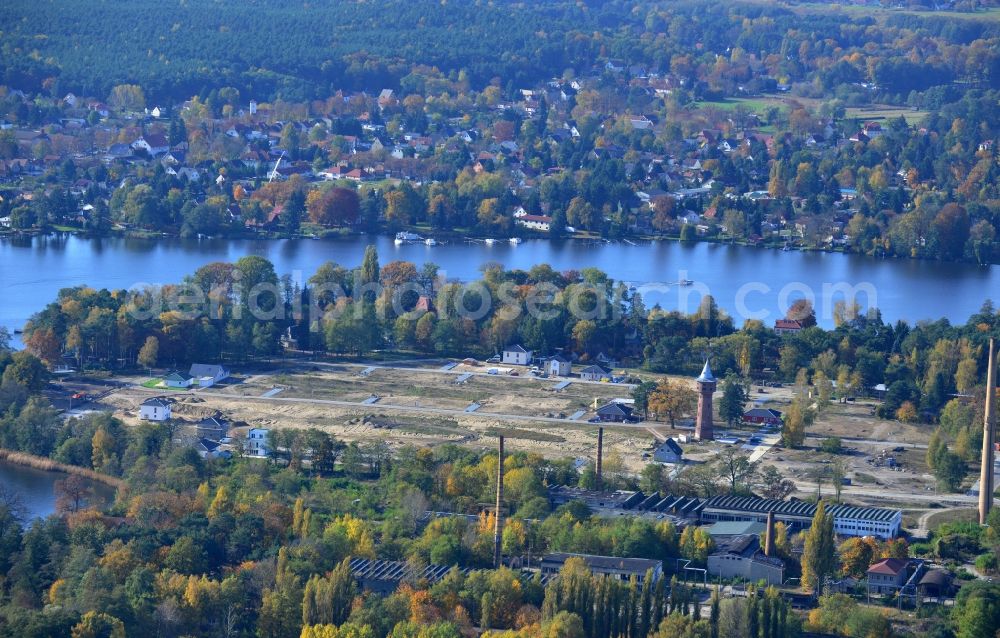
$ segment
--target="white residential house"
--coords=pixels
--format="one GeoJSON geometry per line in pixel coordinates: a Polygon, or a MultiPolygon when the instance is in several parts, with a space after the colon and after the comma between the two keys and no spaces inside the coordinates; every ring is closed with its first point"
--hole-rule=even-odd
{"type": "Polygon", "coordinates": [[[150,133],[137,138],[131,145],[132,150],[144,150],[151,156],[156,156],[165,154],[170,151],[169,144],[166,138],[162,134],[150,133]]]}
{"type": "Polygon", "coordinates": [[[197,363],[192,365],[189,372],[189,376],[196,380],[199,387],[209,387],[228,378],[230,373],[224,366],[212,364],[199,364],[197,363]]]}
{"type": "Polygon", "coordinates": [[[170,401],[159,397],[155,397],[144,400],[139,409],[139,416],[141,420],[158,421],[165,421],[172,418],[172,406],[170,401]]]}
{"type": "Polygon", "coordinates": [[[552,217],[545,215],[534,215],[527,214],[516,217],[516,222],[517,224],[530,229],[545,232],[549,232],[552,221],[552,217]]]}
{"type": "Polygon", "coordinates": [[[683,452],[677,441],[672,438],[668,438],[659,444],[653,454],[653,460],[660,463],[665,463],[676,464],[682,462],[682,456],[683,452]]]}
{"type": "Polygon", "coordinates": [[[504,349],[502,353],[502,363],[506,364],[521,365],[528,365],[532,357],[532,351],[526,349],[522,346],[518,344],[517,345],[509,346],[504,349]]]}
{"type": "Polygon", "coordinates": [[[546,361],[545,367],[545,371],[552,376],[571,376],[572,366],[571,361],[560,355],[555,355],[546,361]]]}
{"type": "Polygon", "coordinates": [[[193,384],[194,380],[190,375],[183,374],[177,371],[172,371],[163,378],[163,382],[166,387],[182,389],[183,388],[188,388],[193,384]]]}
{"type": "Polygon", "coordinates": [[[247,456],[265,457],[269,456],[269,448],[268,444],[269,430],[261,428],[251,428],[248,432],[246,442],[246,452],[247,456]]]}

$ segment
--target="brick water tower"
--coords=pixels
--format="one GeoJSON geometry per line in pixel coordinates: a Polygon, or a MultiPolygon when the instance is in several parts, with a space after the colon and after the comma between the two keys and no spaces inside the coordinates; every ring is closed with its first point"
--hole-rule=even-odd
{"type": "Polygon", "coordinates": [[[717,386],[717,381],[712,372],[707,359],[700,376],[696,379],[699,393],[695,433],[695,438],[699,440],[714,440],[713,423],[713,395],[717,386]]]}

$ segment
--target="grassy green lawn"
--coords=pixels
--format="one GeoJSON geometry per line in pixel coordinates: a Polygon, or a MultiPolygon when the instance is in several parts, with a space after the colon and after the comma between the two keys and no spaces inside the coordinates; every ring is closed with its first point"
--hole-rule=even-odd
{"type": "Polygon", "coordinates": [[[919,123],[928,115],[928,111],[917,110],[907,107],[895,107],[883,105],[873,105],[864,107],[850,107],[845,110],[845,119],[854,119],[870,121],[877,121],[894,119],[902,116],[911,126],[919,123]]]}
{"type": "Polygon", "coordinates": [[[171,392],[186,392],[186,389],[182,388],[172,388],[161,385],[164,381],[159,378],[152,378],[142,383],[143,387],[160,391],[171,392]]]}
{"type": "Polygon", "coordinates": [[[783,99],[779,97],[775,97],[763,96],[764,97],[744,98],[727,98],[717,101],[702,101],[697,103],[697,108],[703,108],[710,107],[725,110],[733,110],[738,106],[742,106],[756,113],[760,114],[772,107],[777,107],[781,108],[786,106],[783,99]]]}
{"type": "MultiPolygon", "coordinates": [[[[809,108],[817,109],[821,101],[811,98],[803,98],[791,95],[785,96],[768,96],[749,98],[727,98],[716,101],[702,101],[695,104],[697,109],[712,108],[729,111],[741,106],[759,115],[763,114],[768,108],[788,109],[788,102],[797,102],[809,108]]],[[[919,110],[904,106],[897,106],[881,104],[874,104],[860,107],[849,107],[845,109],[844,120],[878,121],[885,121],[902,116],[911,125],[919,124],[928,115],[927,111],[919,110]]]]}

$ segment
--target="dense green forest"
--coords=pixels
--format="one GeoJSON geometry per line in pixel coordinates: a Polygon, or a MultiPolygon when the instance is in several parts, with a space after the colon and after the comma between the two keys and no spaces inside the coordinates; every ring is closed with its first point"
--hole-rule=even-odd
{"type": "Polygon", "coordinates": [[[166,5],[148,0],[81,2],[59,1],[3,3],[0,20],[5,26],[2,55],[5,84],[39,86],[48,77],[57,77],[61,89],[105,96],[116,83],[138,82],[156,99],[183,98],[214,87],[233,86],[250,96],[302,99],[329,95],[341,88],[374,89],[396,85],[414,63],[433,65],[452,73],[464,69],[477,84],[484,84],[496,75],[513,82],[532,82],[569,67],[589,64],[598,50],[586,39],[574,45],[574,34],[616,29],[633,19],[612,4],[585,9],[568,2],[519,3],[349,2],[334,0],[296,4],[275,0],[243,2],[212,2],[201,0],[166,5]],[[539,24],[546,25],[545,33],[537,33],[539,24]]]}
{"type": "Polygon", "coordinates": [[[249,96],[298,100],[326,97],[339,89],[374,90],[397,86],[415,65],[435,66],[456,78],[461,71],[477,87],[497,78],[505,85],[529,84],[571,71],[581,72],[608,57],[668,69],[676,58],[695,58],[739,48],[763,58],[778,54],[782,75],[798,82],[815,73],[816,82],[827,87],[867,80],[884,86],[887,93],[901,95],[969,78],[995,88],[1000,80],[1000,54],[989,44],[997,39],[1000,23],[899,14],[880,18],[825,12],[801,16],[789,8],[767,3],[641,2],[632,0],[574,3],[553,0],[542,2],[343,2],[331,0],[295,5],[275,0],[220,2],[194,0],[168,5],[147,0],[125,1],[14,0],[0,6],[0,22],[4,27],[0,64],[4,84],[35,90],[45,87],[59,93],[75,91],[104,97],[116,84],[139,83],[154,100],[180,99],[230,85],[249,96]],[[866,79],[848,64],[828,59],[832,52],[865,50],[870,66],[866,79]],[[920,32],[920,40],[908,40],[908,31],[920,32]]]}

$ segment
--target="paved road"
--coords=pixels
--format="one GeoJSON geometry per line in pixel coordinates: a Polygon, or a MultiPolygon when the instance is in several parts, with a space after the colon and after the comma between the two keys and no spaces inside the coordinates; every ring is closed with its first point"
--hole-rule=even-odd
{"type": "Polygon", "coordinates": [[[752,463],[758,461],[777,444],[781,440],[781,436],[778,434],[774,434],[770,435],[764,436],[761,439],[762,443],[756,446],[756,449],[750,454],[749,461],[752,463]]]}

